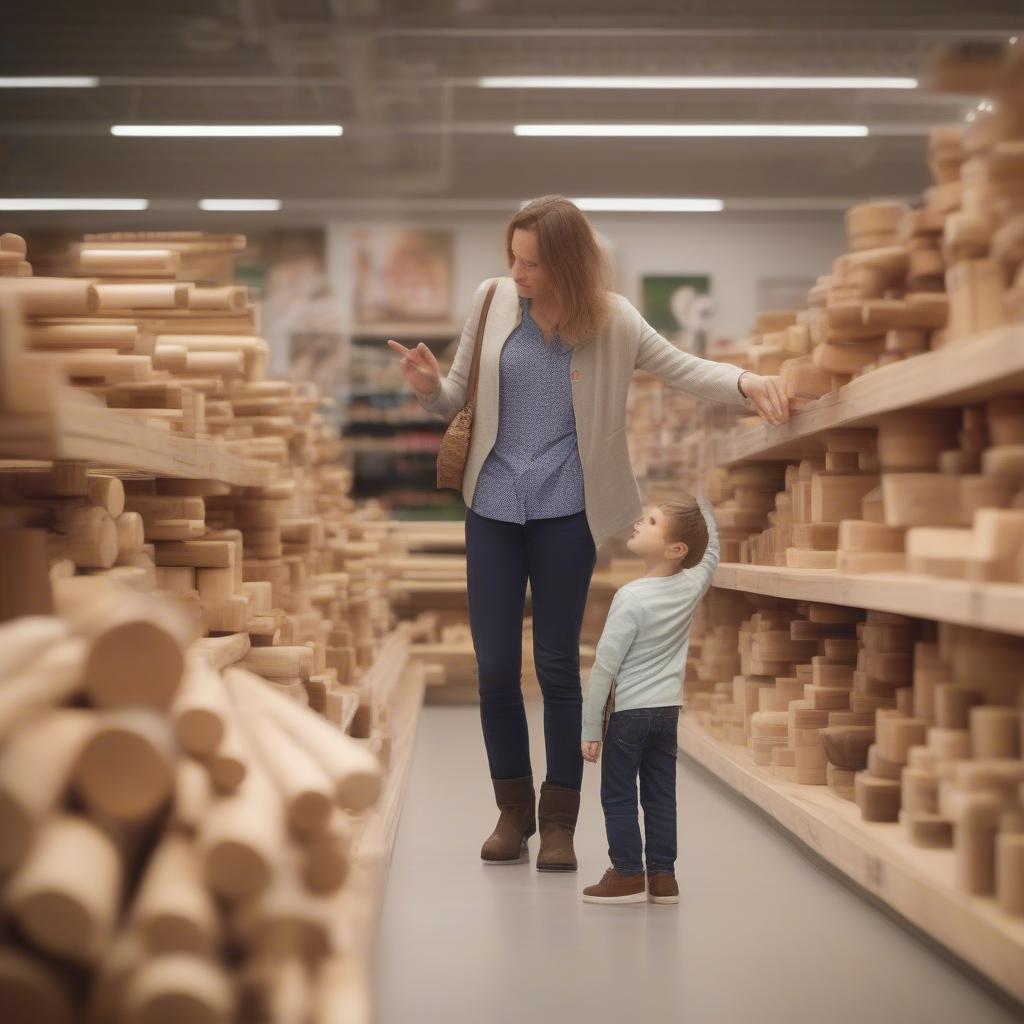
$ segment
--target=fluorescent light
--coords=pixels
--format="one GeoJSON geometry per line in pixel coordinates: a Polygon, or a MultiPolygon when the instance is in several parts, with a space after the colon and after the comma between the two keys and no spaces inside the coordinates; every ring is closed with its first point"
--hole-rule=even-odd
{"type": "Polygon", "coordinates": [[[0,198],[0,210],[13,211],[127,211],[147,210],[149,202],[144,199],[65,198],[0,198]]]}
{"type": "Polygon", "coordinates": [[[100,80],[93,76],[0,76],[0,88],[94,88],[98,86],[100,80]]]}
{"type": "Polygon", "coordinates": [[[916,78],[864,76],[594,76],[486,76],[478,79],[478,86],[485,88],[621,89],[908,89],[919,87],[916,78]]]}
{"type": "Polygon", "coordinates": [[[823,137],[861,137],[869,135],[867,126],[850,124],[619,124],[518,124],[513,127],[516,136],[573,137],[823,137]]]}
{"type": "Polygon", "coordinates": [[[724,205],[721,199],[696,198],[590,197],[571,199],[582,210],[596,212],[720,212],[724,205]]]}
{"type": "Polygon", "coordinates": [[[282,201],[275,199],[201,199],[198,204],[201,210],[214,212],[233,211],[257,212],[264,211],[277,211],[281,209],[282,201]]]}
{"type": "Polygon", "coordinates": [[[115,125],[111,127],[111,135],[126,137],[324,137],[337,137],[343,135],[343,127],[338,124],[269,124],[265,125],[115,125]]]}

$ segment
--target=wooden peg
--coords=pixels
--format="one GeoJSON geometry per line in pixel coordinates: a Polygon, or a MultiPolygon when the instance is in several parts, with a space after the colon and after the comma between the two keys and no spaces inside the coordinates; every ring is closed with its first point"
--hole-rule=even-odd
{"type": "Polygon", "coordinates": [[[124,1024],[169,1024],[174,1021],[187,1021],[191,1024],[226,1024],[233,1019],[235,1001],[233,989],[225,970],[219,965],[203,957],[185,954],[168,954],[145,960],[126,984],[124,1002],[124,1024]]]}

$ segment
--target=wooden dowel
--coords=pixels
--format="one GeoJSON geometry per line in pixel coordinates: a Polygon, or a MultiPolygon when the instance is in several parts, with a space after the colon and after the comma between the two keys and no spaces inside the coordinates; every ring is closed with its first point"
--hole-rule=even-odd
{"type": "Polygon", "coordinates": [[[21,671],[8,677],[0,688],[0,741],[37,712],[65,702],[81,691],[87,644],[79,638],[68,638],[50,647],[28,666],[21,671]]]}
{"type": "Polygon", "coordinates": [[[122,513],[114,520],[118,543],[118,558],[133,555],[141,551],[145,542],[144,523],[140,513],[127,511],[122,513]]]}
{"type": "Polygon", "coordinates": [[[37,656],[67,636],[67,624],[59,618],[47,616],[27,616],[0,625],[0,680],[21,671],[37,656]]]}
{"type": "Polygon", "coordinates": [[[176,735],[183,749],[194,756],[202,758],[210,755],[219,747],[225,731],[225,721],[230,712],[228,699],[219,674],[208,666],[200,657],[196,656],[189,661],[180,687],[171,708],[171,713],[176,735]]]}
{"type": "Polygon", "coordinates": [[[190,1024],[227,1024],[233,1017],[235,1002],[233,988],[223,968],[204,958],[183,954],[170,954],[145,960],[127,983],[124,994],[124,1023],[129,1024],[169,1024],[181,1021],[190,1024]]]}
{"type": "Polygon", "coordinates": [[[333,789],[332,782],[316,760],[291,738],[290,734],[264,711],[243,707],[237,710],[250,747],[255,753],[280,794],[285,806],[286,821],[299,836],[317,836],[323,834],[330,819],[333,805],[333,789]]]}
{"type": "Polygon", "coordinates": [[[353,831],[348,813],[336,807],[324,834],[304,842],[302,847],[300,870],[303,882],[312,893],[325,894],[337,891],[341,887],[348,875],[353,831]]]}
{"type": "Polygon", "coordinates": [[[0,750],[0,873],[6,872],[19,862],[29,847],[41,821],[56,809],[67,789],[71,770],[95,725],[95,714],[83,709],[62,708],[47,712],[25,724],[12,735],[0,750]]]}
{"type": "Polygon", "coordinates": [[[30,316],[68,316],[90,314],[99,308],[99,294],[96,286],[87,280],[71,278],[19,278],[12,286],[18,297],[23,314],[30,316]]]}
{"type": "Polygon", "coordinates": [[[78,254],[78,272],[85,276],[116,277],[157,277],[172,276],[177,272],[180,262],[179,253],[165,249],[139,249],[127,250],[82,248],[78,254]]]}
{"type": "Polygon", "coordinates": [[[120,856],[113,842],[94,824],[81,817],[62,814],[50,819],[43,825],[28,855],[9,881],[4,898],[15,920],[31,941],[43,951],[79,962],[96,962],[109,940],[117,916],[122,876],[120,856]]]}
{"type": "Polygon", "coordinates": [[[190,758],[180,758],[175,768],[174,790],[171,817],[173,825],[192,835],[197,831],[207,812],[213,799],[210,778],[206,767],[199,762],[190,758]]]}
{"type": "Polygon", "coordinates": [[[230,696],[242,706],[248,701],[259,704],[280,723],[297,743],[314,756],[334,782],[336,799],[340,807],[353,810],[361,810],[372,805],[379,795],[381,786],[381,771],[378,759],[367,747],[341,732],[320,716],[273,691],[263,679],[241,669],[228,669],[224,677],[230,696]]]}
{"type": "Polygon", "coordinates": [[[277,792],[259,766],[251,764],[245,780],[236,792],[213,802],[199,829],[198,838],[206,882],[218,896],[230,900],[248,899],[255,896],[269,884],[282,859],[286,842],[283,808],[277,792]]]}
{"type": "Polygon", "coordinates": [[[219,671],[234,664],[245,657],[251,646],[251,642],[248,633],[235,633],[224,636],[203,638],[195,642],[193,649],[213,668],[219,671]]]}
{"type": "Polygon", "coordinates": [[[27,329],[26,340],[30,347],[37,350],[108,349],[123,352],[135,352],[139,339],[138,326],[126,324],[68,324],[31,326],[27,329]]]}
{"type": "MultiPolygon", "coordinates": [[[[50,555],[49,536],[45,530],[30,528],[0,529],[0,622],[30,616],[37,622],[37,617],[51,614],[53,607],[49,568],[50,555]]],[[[0,663],[0,673],[4,669],[0,663]]]]}
{"type": "Polygon", "coordinates": [[[72,773],[75,788],[88,807],[119,821],[143,822],[153,815],[170,798],[173,788],[173,768],[176,746],[170,725],[165,718],[151,711],[138,708],[98,713],[95,728],[76,760],[72,773]]]}
{"type": "Polygon", "coordinates": [[[73,1024],[76,1019],[69,990],[63,978],[46,964],[11,946],[0,946],[0,1010],[4,1024],[73,1024]]]}
{"type": "Polygon", "coordinates": [[[248,303],[248,289],[244,286],[198,287],[193,287],[189,309],[197,310],[226,310],[241,311],[245,309],[248,303]]]}
{"type": "Polygon", "coordinates": [[[58,534],[53,535],[53,548],[60,556],[70,558],[78,567],[99,569],[108,568],[114,565],[118,554],[117,533],[114,521],[104,508],[89,505],[75,507],[59,511],[56,520],[58,534]]]}
{"type": "Polygon", "coordinates": [[[126,310],[160,308],[187,308],[188,303],[189,285],[181,283],[167,283],[119,284],[96,284],[95,288],[99,302],[99,309],[122,309],[126,310]]]}
{"type": "Polygon", "coordinates": [[[210,780],[215,790],[221,794],[234,793],[243,783],[249,770],[249,761],[251,753],[233,713],[223,720],[224,728],[220,743],[210,757],[207,763],[210,780]]]}
{"type": "Polygon", "coordinates": [[[163,836],[149,860],[132,909],[132,923],[140,929],[151,953],[187,953],[206,956],[214,954],[219,932],[218,913],[211,896],[201,877],[201,865],[193,840],[178,832],[168,832],[163,836]]]}
{"type": "Polygon", "coordinates": [[[116,518],[123,513],[125,506],[125,493],[123,484],[120,478],[111,475],[97,474],[89,474],[87,482],[87,495],[90,502],[106,511],[111,517],[116,518]]]}

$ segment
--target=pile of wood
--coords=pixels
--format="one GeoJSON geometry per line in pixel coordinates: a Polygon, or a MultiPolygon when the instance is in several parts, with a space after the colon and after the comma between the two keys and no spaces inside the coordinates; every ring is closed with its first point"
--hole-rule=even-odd
{"type": "MultiPolygon", "coordinates": [[[[1024,97],[1020,85],[1022,62],[1019,46],[1010,46],[998,66],[987,70],[986,100],[960,125],[942,126],[931,131],[927,156],[933,181],[915,205],[881,199],[855,205],[846,212],[848,251],[835,259],[830,273],[819,277],[803,310],[762,312],[748,338],[751,367],[761,373],[781,373],[789,396],[807,401],[836,390],[854,377],[945,345],[964,342],[1024,316],[1024,97]]],[[[961,88],[955,77],[947,83],[937,78],[937,87],[961,88]]]]}
{"type": "Polygon", "coordinates": [[[691,642],[697,652],[694,672],[686,684],[688,710],[712,736],[747,749],[753,762],[782,781],[828,787],[837,797],[856,802],[864,821],[900,822],[915,846],[952,848],[958,887],[973,894],[996,896],[1004,912],[1024,916],[1024,763],[1021,759],[1024,736],[1024,640],[960,626],[924,622],[883,612],[722,592],[725,603],[712,590],[710,602],[696,617],[691,642]],[[739,650],[738,667],[728,652],[734,636],[739,650]]]}
{"type": "Polygon", "coordinates": [[[723,560],[799,568],[836,569],[849,573],[903,571],[979,581],[1024,582],[1024,397],[1011,395],[990,400],[986,405],[946,409],[911,409],[881,416],[877,429],[847,428],[823,433],[824,458],[806,458],[796,462],[763,462],[716,468],[707,479],[723,538],[723,560]]]}
{"type": "Polygon", "coordinates": [[[22,617],[0,628],[0,871],[5,875],[0,953],[0,998],[5,1021],[248,1020],[369,1020],[367,979],[345,960],[345,937],[338,931],[353,840],[381,788],[381,763],[368,742],[352,739],[245,668],[228,666],[247,637],[198,640],[180,606],[99,577],[61,579],[54,589],[59,616],[22,617]]]}

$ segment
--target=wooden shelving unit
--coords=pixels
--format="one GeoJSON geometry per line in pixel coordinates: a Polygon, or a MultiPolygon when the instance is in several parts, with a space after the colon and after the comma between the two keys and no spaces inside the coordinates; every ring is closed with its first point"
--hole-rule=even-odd
{"type": "Polygon", "coordinates": [[[685,715],[680,719],[679,740],[681,750],[766,812],[820,856],[1015,997],[1024,1002],[1024,921],[1001,913],[994,899],[970,896],[954,887],[952,858],[947,850],[929,850],[911,845],[898,824],[864,822],[856,805],[833,795],[826,787],[781,782],[755,766],[744,748],[731,747],[707,735],[691,718],[685,715]]]}
{"type": "Polygon", "coordinates": [[[756,425],[734,429],[715,444],[716,463],[724,466],[755,459],[793,459],[822,452],[821,434],[833,428],[872,425],[880,415],[912,407],[958,406],[1024,390],[1024,325],[1014,323],[967,342],[952,345],[871,371],[801,409],[783,426],[756,425]]]}
{"type": "Polygon", "coordinates": [[[804,600],[857,607],[949,622],[1024,636],[1024,584],[978,583],[905,573],[846,574],[833,570],[799,569],[723,562],[717,569],[713,585],[722,588],[797,600],[804,600]]]}

